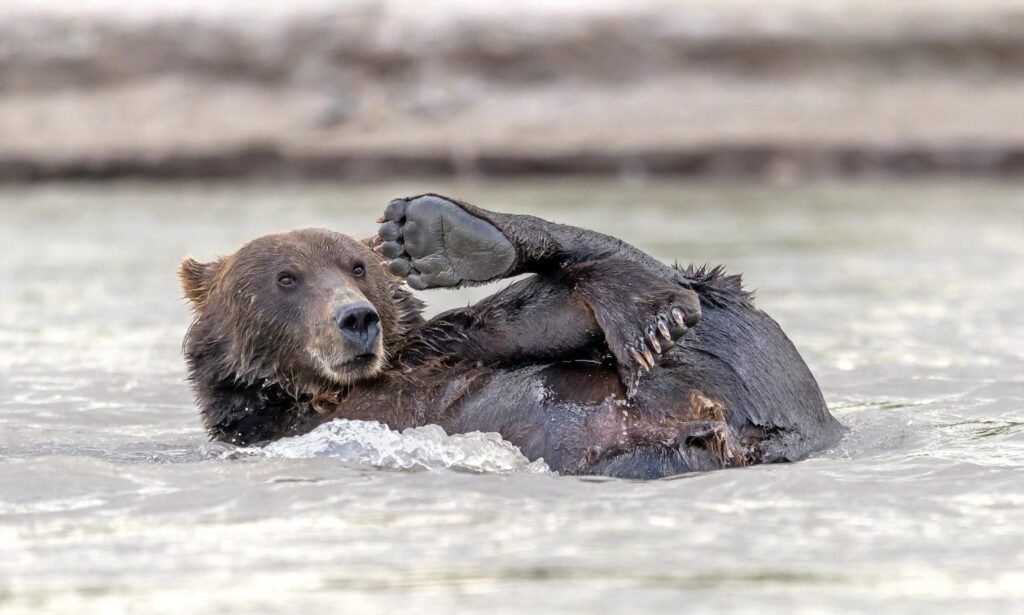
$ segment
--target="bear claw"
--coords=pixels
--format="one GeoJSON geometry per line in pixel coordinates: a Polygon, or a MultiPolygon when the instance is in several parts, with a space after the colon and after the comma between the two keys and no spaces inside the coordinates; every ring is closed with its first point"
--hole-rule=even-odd
{"type": "Polygon", "coordinates": [[[621,352],[613,352],[619,360],[623,381],[627,386],[627,395],[631,397],[635,394],[642,375],[651,372],[662,359],[675,345],[676,341],[701,319],[699,307],[695,304],[688,313],[681,305],[673,304],[666,308],[658,311],[646,326],[641,326],[634,330],[632,341],[621,346],[621,352]]]}
{"type": "Polygon", "coordinates": [[[673,340],[667,323],[663,315],[659,315],[657,322],[657,327],[660,333],[665,339],[667,341],[671,343],[673,340]]]}
{"type": "Polygon", "coordinates": [[[641,366],[645,371],[650,371],[653,367],[653,363],[649,365],[646,361],[646,356],[637,351],[634,346],[628,346],[627,349],[628,352],[635,362],[641,366]]]}

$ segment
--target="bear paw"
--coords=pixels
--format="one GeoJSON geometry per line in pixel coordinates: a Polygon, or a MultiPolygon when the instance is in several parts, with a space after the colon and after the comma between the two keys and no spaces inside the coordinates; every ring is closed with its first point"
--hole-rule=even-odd
{"type": "MultiPolygon", "coordinates": [[[[621,285],[622,277],[607,274],[601,269],[595,269],[591,276],[581,284],[580,288],[602,331],[608,348],[615,359],[628,396],[632,397],[636,392],[642,376],[654,370],[675,344],[689,329],[697,325],[702,315],[699,297],[693,290],[657,276],[633,271],[626,285],[621,285]]],[[[621,264],[609,263],[602,266],[623,268],[621,264]]]]}
{"type": "Polygon", "coordinates": [[[626,343],[625,352],[645,369],[649,371],[655,364],[653,358],[672,347],[675,343],[687,330],[698,322],[700,317],[699,305],[688,307],[681,304],[674,304],[659,311],[645,326],[641,325],[637,328],[638,332],[631,343],[626,343]]]}
{"type": "Polygon", "coordinates": [[[411,287],[418,290],[436,287],[454,287],[485,282],[499,278],[510,271],[516,262],[516,250],[512,243],[492,224],[467,212],[456,203],[443,197],[428,194],[407,199],[394,199],[386,208],[378,234],[380,241],[375,249],[389,260],[388,269],[393,274],[405,278],[411,287]]]}
{"type": "Polygon", "coordinates": [[[616,356],[629,396],[635,393],[642,374],[653,370],[663,357],[688,330],[699,322],[701,313],[697,296],[687,289],[680,288],[680,293],[667,299],[660,309],[650,307],[653,316],[638,316],[638,320],[620,330],[618,335],[614,336],[621,345],[617,348],[611,345],[612,354],[616,356]]]}

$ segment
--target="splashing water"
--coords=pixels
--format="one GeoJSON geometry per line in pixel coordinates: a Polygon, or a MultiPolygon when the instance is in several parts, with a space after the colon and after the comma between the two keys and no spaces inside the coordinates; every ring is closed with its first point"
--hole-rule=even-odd
{"type": "Polygon", "coordinates": [[[281,439],[261,448],[251,447],[237,449],[234,453],[272,458],[301,459],[323,456],[340,459],[348,463],[389,469],[408,470],[447,469],[481,473],[528,472],[542,473],[551,471],[542,459],[531,462],[515,446],[504,440],[496,433],[473,432],[465,434],[448,435],[440,426],[430,425],[396,431],[378,422],[342,420],[338,419],[322,425],[306,435],[281,439]]]}
{"type": "MultiPolygon", "coordinates": [[[[828,185],[793,188],[659,184],[629,186],[587,182],[510,185],[54,186],[0,192],[0,537],[0,613],[293,613],[303,611],[455,613],[636,612],[741,613],[1017,613],[1024,602],[1024,192],[1016,185],[828,185]],[[188,252],[207,260],[267,231],[322,225],[365,238],[388,199],[428,189],[455,194],[488,207],[580,223],[628,239],[666,261],[724,263],[758,291],[758,302],[789,334],[817,377],[831,408],[852,431],[835,447],[801,463],[750,467],[644,483],[557,476],[493,434],[448,435],[435,426],[396,432],[378,424],[340,421],[263,448],[239,449],[206,441],[185,376],[179,343],[189,319],[173,271],[188,252]]],[[[434,310],[454,309],[494,292],[493,286],[426,295],[434,310]]]]}

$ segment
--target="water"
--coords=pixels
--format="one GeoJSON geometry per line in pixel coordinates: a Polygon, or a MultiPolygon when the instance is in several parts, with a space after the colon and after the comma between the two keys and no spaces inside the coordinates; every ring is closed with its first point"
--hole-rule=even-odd
{"type": "MultiPolygon", "coordinates": [[[[976,184],[830,185],[778,188],[563,182],[501,185],[276,186],[77,185],[0,189],[0,612],[199,612],[356,612],[669,611],[828,612],[876,609],[907,612],[1019,612],[1024,593],[1024,188],[976,184]],[[264,232],[318,224],[365,236],[388,198],[429,189],[448,190],[492,208],[534,213],[611,232],[671,261],[725,263],[740,272],[801,349],[837,416],[853,430],[836,448],[799,464],[755,467],[646,483],[559,477],[526,460],[509,444],[484,434],[449,437],[430,428],[400,435],[369,424],[338,424],[260,452],[206,443],[186,386],[179,345],[188,317],[173,271],[186,253],[208,259],[264,232]]],[[[460,305],[490,290],[429,293],[435,310],[460,305]]]]}

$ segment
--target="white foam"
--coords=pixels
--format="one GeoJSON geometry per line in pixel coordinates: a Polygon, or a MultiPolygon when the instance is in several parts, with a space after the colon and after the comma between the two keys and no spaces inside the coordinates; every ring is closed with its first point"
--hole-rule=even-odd
{"type": "Polygon", "coordinates": [[[473,432],[465,434],[448,435],[441,427],[434,425],[411,428],[398,432],[380,423],[364,421],[335,420],[320,426],[308,434],[286,438],[273,442],[262,448],[242,448],[237,453],[275,458],[301,459],[315,457],[333,457],[351,463],[391,469],[408,470],[449,469],[483,473],[534,472],[538,473],[551,472],[543,460],[531,461],[516,447],[496,433],[473,432]]]}

